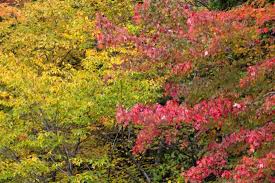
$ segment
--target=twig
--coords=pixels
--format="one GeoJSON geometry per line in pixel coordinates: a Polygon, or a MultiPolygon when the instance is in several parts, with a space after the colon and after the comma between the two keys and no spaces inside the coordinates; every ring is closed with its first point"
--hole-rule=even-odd
{"type": "Polygon", "coordinates": [[[71,161],[70,160],[70,156],[68,151],[66,147],[64,145],[63,147],[65,152],[67,164],[69,164],[67,166],[68,168],[69,176],[72,176],[72,166],[73,168],[71,161]]]}
{"type": "Polygon", "coordinates": [[[79,137],[75,146],[75,150],[73,151],[72,156],[75,156],[79,150],[80,146],[81,142],[82,143],[80,139],[79,137]]]}
{"type": "Polygon", "coordinates": [[[263,97],[271,96],[275,95],[275,91],[270,92],[266,93],[263,97]]]}
{"type": "Polygon", "coordinates": [[[199,0],[197,0],[197,2],[209,10],[210,10],[210,7],[205,3],[199,0]]]}
{"type": "Polygon", "coordinates": [[[145,171],[136,160],[132,154],[130,152],[129,154],[130,158],[131,158],[139,170],[143,175],[145,178],[147,183],[151,183],[151,181],[148,175],[145,171]]]}
{"type": "MultiPolygon", "coordinates": [[[[68,173],[59,167],[57,165],[57,169],[64,173],[64,174],[68,174],[68,173]]],[[[57,163],[56,162],[53,158],[51,154],[50,157],[50,158],[53,163],[57,163]]]]}
{"type": "Polygon", "coordinates": [[[20,162],[20,157],[15,153],[17,152],[15,152],[11,149],[8,147],[4,147],[3,150],[0,150],[0,154],[1,152],[4,156],[8,157],[9,156],[4,153],[5,152],[10,151],[11,152],[12,160],[13,158],[16,162],[20,163],[21,161],[20,162]]]}
{"type": "MultiPolygon", "coordinates": [[[[119,129],[116,133],[115,139],[113,140],[111,149],[109,154],[111,162],[113,159],[113,154],[114,148],[116,144],[117,139],[121,129],[119,129]]],[[[108,182],[110,182],[111,171],[111,167],[109,167],[108,170],[108,182]]]]}

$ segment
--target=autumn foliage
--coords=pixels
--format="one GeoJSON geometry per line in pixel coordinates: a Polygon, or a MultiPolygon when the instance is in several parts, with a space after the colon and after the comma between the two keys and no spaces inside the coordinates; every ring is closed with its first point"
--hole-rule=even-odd
{"type": "MultiPolygon", "coordinates": [[[[133,21],[140,28],[137,33],[133,33],[126,28],[117,26],[101,14],[97,16],[98,27],[101,31],[98,37],[100,44],[110,47],[121,45],[133,45],[139,54],[137,60],[142,64],[149,65],[142,72],[149,72],[153,69],[158,69],[166,78],[163,97],[169,98],[163,103],[146,105],[138,104],[129,109],[119,105],[116,116],[117,122],[125,127],[138,126],[140,129],[132,150],[133,154],[144,153],[154,147],[159,142],[164,142],[166,150],[174,146],[187,152],[193,150],[191,144],[197,143],[199,151],[194,163],[181,173],[186,182],[198,182],[223,179],[235,182],[274,182],[271,171],[275,168],[270,164],[274,163],[273,138],[275,127],[272,121],[274,113],[274,94],[272,82],[275,63],[274,52],[274,24],[275,12],[274,5],[269,4],[263,7],[258,7],[247,4],[228,11],[212,11],[193,7],[181,1],[169,1],[165,0],[155,1],[147,0],[135,6],[133,21]],[[194,139],[190,139],[191,134],[186,131],[186,126],[193,128],[194,139]],[[197,90],[203,90],[204,96],[198,96],[197,90]],[[202,86],[197,85],[198,80],[202,86]],[[194,96],[193,100],[190,95],[194,96]]],[[[133,64],[130,68],[134,69],[141,66],[133,64]]],[[[133,58],[128,57],[125,62],[132,62],[133,58]]]]}
{"type": "Polygon", "coordinates": [[[188,183],[211,182],[234,182],[238,183],[267,182],[275,182],[274,176],[275,90],[274,92],[275,68],[275,9],[274,2],[267,0],[222,1],[218,0],[146,0],[140,1],[118,0],[55,0],[15,1],[22,3],[16,4],[9,0],[0,6],[0,182],[148,182],[184,182],[188,183]]]}

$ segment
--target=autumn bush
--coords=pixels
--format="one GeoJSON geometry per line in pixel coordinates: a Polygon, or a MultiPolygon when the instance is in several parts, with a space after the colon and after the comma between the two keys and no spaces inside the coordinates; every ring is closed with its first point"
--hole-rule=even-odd
{"type": "Polygon", "coordinates": [[[274,30],[275,10],[273,1],[259,0],[238,1],[202,0],[198,1],[170,0],[145,0],[141,1],[111,0],[39,0],[27,2],[21,6],[0,5],[0,182],[160,182],[237,182],[241,183],[262,182],[274,182],[274,107],[275,103],[274,84],[275,55],[274,50],[274,30]]]}
{"type": "Polygon", "coordinates": [[[120,105],[117,109],[116,120],[125,130],[134,129],[137,133],[131,152],[140,160],[141,172],[148,182],[172,181],[199,182],[215,181],[220,182],[273,182],[274,147],[273,135],[274,131],[274,70],[275,66],[274,47],[274,5],[263,1],[247,3],[225,11],[215,11],[200,7],[196,7],[179,0],[172,1],[162,0],[147,0],[135,6],[133,20],[137,28],[135,32],[126,27],[118,26],[101,14],[98,14],[98,29],[102,30],[98,37],[99,42],[107,47],[117,47],[121,45],[132,45],[138,52],[138,57],[127,57],[124,61],[127,68],[146,73],[157,72],[156,77],[164,77],[163,96],[159,98],[156,104],[137,104],[130,108],[120,105]],[[148,159],[151,160],[148,166],[148,159]]]}
{"type": "Polygon", "coordinates": [[[145,102],[154,101],[157,95],[158,84],[150,79],[142,78],[138,73],[121,71],[115,68],[115,64],[120,64],[125,54],[132,54],[124,48],[101,50],[97,49],[95,21],[95,13],[100,10],[105,13],[116,22],[124,22],[131,9],[131,4],[126,1],[65,1],[51,0],[26,3],[23,7],[19,8],[3,5],[0,13],[3,21],[0,22],[0,139],[0,182],[96,182],[113,178],[114,163],[110,161],[109,152],[112,140],[110,135],[113,127],[116,107],[118,101],[127,106],[131,106],[138,102],[145,102]],[[118,12],[124,14],[119,16],[118,12]]]}

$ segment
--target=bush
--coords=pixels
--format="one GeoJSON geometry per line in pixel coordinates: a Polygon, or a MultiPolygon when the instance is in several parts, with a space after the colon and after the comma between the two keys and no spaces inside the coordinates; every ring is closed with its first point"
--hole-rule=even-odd
{"type": "MultiPolygon", "coordinates": [[[[273,143],[274,124],[271,117],[274,112],[274,93],[272,84],[275,60],[272,52],[274,41],[271,15],[275,7],[267,4],[264,8],[258,8],[248,5],[239,6],[228,11],[211,11],[201,8],[193,7],[181,1],[147,1],[137,4],[133,20],[139,28],[138,33],[129,32],[127,28],[117,26],[99,14],[98,19],[98,27],[102,30],[98,40],[101,44],[111,47],[122,45],[133,45],[139,54],[137,58],[128,57],[124,64],[134,61],[140,63],[130,68],[141,69],[146,72],[152,72],[157,71],[159,77],[164,77],[163,96],[158,104],[137,104],[131,108],[119,106],[117,110],[117,121],[126,129],[137,129],[138,133],[132,147],[132,153],[138,158],[143,159],[140,163],[147,175],[143,173],[146,181],[151,176],[153,181],[175,181],[184,178],[186,182],[197,182],[210,181],[259,182],[272,181],[271,165],[274,154],[272,148],[273,143]],[[256,169],[249,169],[249,164],[256,169]],[[262,162],[258,167],[256,162],[262,162]]],[[[233,5],[234,1],[229,1],[226,7],[233,5]]],[[[212,4],[219,9],[225,9],[219,5],[212,4]]]]}

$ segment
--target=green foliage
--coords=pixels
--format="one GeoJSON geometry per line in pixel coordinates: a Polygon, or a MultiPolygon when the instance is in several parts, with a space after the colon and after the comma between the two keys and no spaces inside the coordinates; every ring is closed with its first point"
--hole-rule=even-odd
{"type": "Polygon", "coordinates": [[[241,5],[243,3],[247,2],[247,0],[240,0],[242,1],[238,0],[210,0],[209,5],[212,8],[210,9],[221,10],[226,10],[230,9],[235,6],[241,5]]]}

